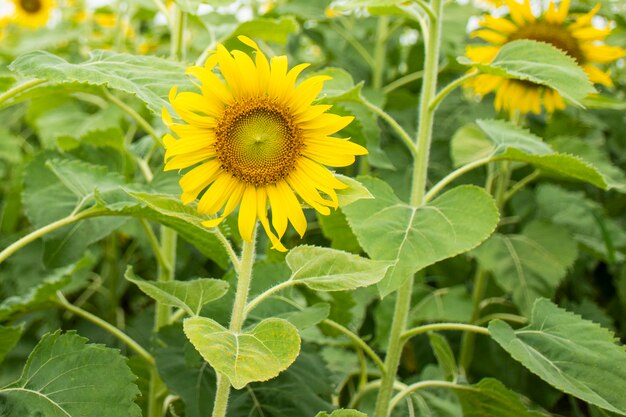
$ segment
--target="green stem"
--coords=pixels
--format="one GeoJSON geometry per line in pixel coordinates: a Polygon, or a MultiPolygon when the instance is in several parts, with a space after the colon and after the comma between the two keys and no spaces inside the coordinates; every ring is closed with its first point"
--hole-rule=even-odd
{"type": "MultiPolygon", "coordinates": [[[[487,284],[488,277],[488,273],[479,266],[476,271],[474,279],[474,287],[472,297],[472,315],[469,323],[476,323],[480,317],[480,304],[484,296],[487,284]]],[[[465,332],[462,337],[459,363],[462,370],[467,373],[467,372],[472,360],[476,333],[472,332],[465,332]]]]}
{"type": "Polygon", "coordinates": [[[329,326],[342,333],[352,340],[363,352],[367,354],[381,371],[384,376],[385,370],[385,366],[383,362],[377,354],[365,342],[357,335],[338,323],[328,319],[326,319],[321,322],[322,323],[329,326]]]}
{"type": "Polygon", "coordinates": [[[170,54],[172,58],[177,61],[182,61],[184,58],[184,36],[186,21],[186,15],[184,11],[177,7],[175,11],[174,19],[173,24],[171,31],[172,40],[170,46],[171,44],[171,49],[170,54]]]}
{"type": "MultiPolygon", "coordinates": [[[[174,274],[176,259],[177,232],[165,226],[160,226],[161,236],[161,243],[160,248],[157,253],[160,252],[164,262],[159,264],[157,281],[161,282],[168,282],[174,280],[174,274]]],[[[155,331],[157,332],[162,327],[166,326],[170,323],[171,307],[158,302],[156,303],[155,324],[155,331]]]]}
{"type": "Polygon", "coordinates": [[[420,70],[403,76],[391,82],[384,87],[383,88],[383,93],[387,94],[405,85],[418,80],[423,77],[423,71],[420,70]]]}
{"type": "Polygon", "coordinates": [[[0,95],[0,105],[21,93],[22,92],[36,86],[46,82],[45,80],[35,79],[23,83],[12,88],[6,91],[0,95]]]}
{"type": "Polygon", "coordinates": [[[364,98],[363,97],[362,101],[365,106],[384,120],[388,123],[391,128],[395,131],[414,157],[415,158],[417,154],[417,148],[414,143],[410,136],[402,127],[399,123],[383,110],[378,107],[364,98]]]}
{"type": "Polygon", "coordinates": [[[247,304],[245,308],[245,314],[246,316],[264,300],[269,297],[273,294],[282,290],[289,287],[300,284],[300,282],[292,280],[287,280],[270,288],[256,297],[247,304]]]}
{"type": "Polygon", "coordinates": [[[405,341],[417,335],[433,331],[461,331],[472,332],[478,334],[489,335],[488,329],[484,327],[460,323],[437,323],[433,324],[425,325],[413,328],[402,333],[401,338],[405,341]]]}
{"type": "Polygon", "coordinates": [[[505,193],[503,198],[503,202],[507,202],[511,197],[524,188],[530,183],[537,179],[537,178],[541,176],[541,170],[535,170],[530,174],[523,178],[514,185],[507,191],[505,193]]]}
{"type": "Polygon", "coordinates": [[[146,133],[147,133],[162,147],[164,147],[164,144],[161,138],[152,127],[141,115],[128,105],[105,89],[102,89],[104,97],[119,108],[126,113],[142,127],[146,133]]]}
{"type": "Polygon", "coordinates": [[[391,410],[393,410],[405,397],[418,390],[428,388],[447,388],[459,390],[474,390],[471,387],[457,384],[453,382],[434,380],[428,380],[426,381],[421,381],[410,385],[401,391],[395,396],[393,398],[391,402],[391,410]]]}
{"type": "Polygon", "coordinates": [[[432,111],[436,109],[443,99],[449,94],[468,80],[476,77],[480,73],[476,72],[465,74],[465,75],[453,81],[441,90],[431,102],[428,108],[432,111]]]}
{"type": "Polygon", "coordinates": [[[487,157],[470,163],[461,167],[447,175],[428,191],[424,198],[424,202],[428,202],[433,198],[443,189],[454,180],[468,172],[473,170],[488,163],[492,161],[491,157],[487,157]]]}
{"type": "Polygon", "coordinates": [[[138,220],[147,237],[152,250],[157,260],[159,267],[163,269],[170,270],[171,266],[167,262],[164,257],[162,252],[157,238],[153,231],[151,226],[148,221],[143,218],[138,218],[138,220]]]}
{"type": "MultiPolygon", "coordinates": [[[[411,206],[418,207],[423,204],[426,184],[434,115],[434,109],[430,109],[429,105],[435,94],[437,82],[439,59],[439,53],[443,16],[443,0],[432,0],[431,8],[433,12],[428,29],[428,34],[424,67],[424,75],[419,109],[416,157],[414,161],[413,176],[411,192],[411,206]]],[[[413,288],[413,277],[409,277],[398,291],[389,340],[388,352],[385,361],[385,371],[376,403],[374,417],[388,417],[391,397],[396,376],[400,361],[403,344],[401,336],[406,327],[411,304],[411,299],[413,288]]]]}
{"type": "Polygon", "coordinates": [[[108,332],[125,344],[150,364],[154,366],[156,362],[153,356],[142,347],[134,340],[117,328],[109,323],[79,307],[72,305],[63,295],[59,290],[56,295],[58,299],[54,301],[60,306],[100,327],[108,332]]]}
{"type": "MultiPolygon", "coordinates": [[[[256,230],[256,225],[251,242],[244,240],[243,245],[236,291],[229,328],[231,332],[239,333],[246,318],[246,307],[255,256],[256,230]]],[[[225,417],[227,412],[230,389],[230,383],[227,377],[217,372],[217,386],[212,417],[225,417]]]]}
{"type": "Polygon", "coordinates": [[[482,325],[490,322],[491,321],[496,319],[506,321],[513,323],[521,324],[522,325],[527,324],[528,320],[527,318],[518,315],[505,313],[494,313],[480,318],[476,323],[478,325],[482,325]]]}
{"type": "Polygon", "coordinates": [[[372,67],[374,66],[374,59],[364,46],[353,36],[349,32],[333,22],[331,22],[331,27],[350,44],[365,61],[369,65],[372,67]]]}
{"type": "Polygon", "coordinates": [[[374,89],[378,90],[382,87],[386,58],[386,43],[388,31],[389,20],[389,16],[383,15],[378,18],[378,23],[376,35],[376,40],[373,59],[372,76],[372,85],[374,89]]]}
{"type": "Polygon", "coordinates": [[[28,244],[47,234],[52,232],[72,223],[88,218],[97,216],[105,212],[104,210],[94,209],[89,210],[76,214],[72,214],[40,228],[23,237],[0,252],[0,264],[13,254],[28,244]]]}

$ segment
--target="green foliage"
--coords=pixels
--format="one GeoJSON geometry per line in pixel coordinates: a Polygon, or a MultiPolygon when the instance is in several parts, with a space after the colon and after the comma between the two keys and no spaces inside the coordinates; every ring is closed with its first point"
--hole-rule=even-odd
{"type": "Polygon", "coordinates": [[[535,303],[529,325],[518,330],[514,330],[503,321],[493,321],[489,326],[490,334],[497,343],[532,372],[559,389],[590,403],[621,415],[626,415],[626,403],[622,393],[626,391],[626,351],[623,346],[617,345],[613,333],[590,321],[584,320],[576,315],[558,307],[546,299],[538,299],[535,303]]]}
{"type": "Polygon", "coordinates": [[[275,377],[291,365],[298,355],[300,348],[300,339],[297,329],[290,323],[282,319],[267,319],[262,321],[249,331],[242,333],[233,333],[213,320],[202,317],[185,318],[184,329],[186,335],[205,360],[218,372],[226,376],[234,388],[241,389],[251,382],[258,381],[265,381],[275,377]]]}
{"type": "Polygon", "coordinates": [[[381,281],[394,262],[374,261],[341,251],[326,248],[307,246],[300,246],[291,250],[286,257],[286,261],[292,272],[291,280],[318,291],[343,291],[371,285],[381,281]]]}
{"type": "Polygon", "coordinates": [[[157,282],[152,282],[143,280],[133,273],[132,267],[129,266],[125,273],[125,278],[136,285],[146,294],[158,302],[162,304],[183,309],[191,316],[197,316],[204,305],[220,298],[228,291],[229,285],[225,281],[207,278],[199,278],[187,281],[157,282]]]}
{"type": "Polygon", "coordinates": [[[316,415],[316,417],[367,417],[367,415],[358,411],[354,410],[340,409],[342,410],[336,410],[329,414],[325,412],[321,412],[316,415]]]}
{"type": "Polygon", "coordinates": [[[27,415],[43,415],[53,417],[86,417],[96,414],[106,417],[116,417],[121,415],[133,417],[141,415],[140,408],[133,402],[139,391],[133,382],[136,378],[125,363],[125,359],[116,351],[101,345],[87,344],[87,340],[73,333],[63,334],[56,332],[44,336],[28,358],[22,376],[12,384],[0,389],[1,406],[2,415],[9,417],[21,417],[27,415]]]}
{"type": "Polygon", "coordinates": [[[551,298],[577,257],[577,244],[571,237],[567,230],[562,227],[546,223],[529,223],[521,234],[495,234],[474,252],[480,266],[492,273],[497,284],[508,293],[512,293],[514,301],[524,314],[529,316],[536,298],[545,297],[551,298]]]}
{"type": "Polygon", "coordinates": [[[521,400],[519,396],[505,387],[501,382],[495,379],[487,378],[472,386],[471,389],[461,389],[457,391],[463,410],[464,417],[537,417],[546,416],[546,414],[528,410],[521,400]]]}
{"type": "Polygon", "coordinates": [[[525,40],[516,40],[506,43],[500,50],[492,62],[488,64],[481,64],[473,63],[465,58],[459,59],[461,63],[474,66],[484,73],[528,81],[538,84],[547,86],[557,91],[564,97],[574,103],[580,105],[580,100],[595,91],[581,67],[577,65],[575,60],[559,49],[547,43],[524,39],[525,40]]]}
{"type": "Polygon", "coordinates": [[[374,179],[363,179],[376,199],[372,201],[357,202],[343,208],[347,218],[361,245],[373,259],[396,261],[395,265],[390,268],[385,277],[378,285],[381,295],[385,296],[398,288],[418,271],[431,264],[467,251],[478,245],[492,233],[498,221],[498,213],[491,197],[481,189],[477,187],[466,186],[455,188],[422,207],[411,207],[397,198],[390,187],[382,181],[374,179]]]}
{"type": "Polygon", "coordinates": [[[0,363],[3,361],[7,353],[11,351],[15,346],[18,342],[23,332],[23,327],[19,326],[0,326],[0,363]]]}
{"type": "Polygon", "coordinates": [[[140,56],[101,50],[91,52],[89,59],[81,63],[73,64],[62,58],[48,52],[40,51],[29,52],[21,56],[10,65],[10,69],[25,77],[41,78],[58,83],[81,83],[105,87],[132,94],[145,103],[148,108],[155,114],[160,115],[163,107],[169,107],[166,98],[172,86],[176,85],[181,89],[189,87],[190,83],[184,72],[184,66],[173,61],[155,57],[140,56]]]}

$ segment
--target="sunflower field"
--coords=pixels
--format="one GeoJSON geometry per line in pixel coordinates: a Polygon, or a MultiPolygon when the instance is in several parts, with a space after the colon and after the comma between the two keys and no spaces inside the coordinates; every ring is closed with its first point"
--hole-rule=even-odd
{"type": "Polygon", "coordinates": [[[611,0],[0,0],[0,417],[626,417],[626,1],[611,0]]]}

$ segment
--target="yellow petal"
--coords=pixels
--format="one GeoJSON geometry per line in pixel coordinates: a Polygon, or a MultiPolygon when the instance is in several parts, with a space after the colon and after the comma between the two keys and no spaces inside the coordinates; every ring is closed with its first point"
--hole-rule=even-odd
{"type": "Polygon", "coordinates": [[[509,35],[514,32],[518,30],[517,26],[509,20],[505,18],[500,18],[489,15],[484,15],[480,23],[482,27],[490,29],[506,35],[509,35]]]}
{"type": "Polygon", "coordinates": [[[274,184],[270,184],[266,187],[271,208],[272,216],[272,224],[280,240],[284,234],[288,225],[287,206],[283,200],[280,193],[274,184]]]}
{"type": "Polygon", "coordinates": [[[470,36],[473,38],[479,38],[491,43],[496,44],[502,44],[507,41],[507,37],[499,33],[493,31],[491,30],[484,29],[478,30],[472,32],[470,36]]]}
{"type": "Polygon", "coordinates": [[[608,87],[612,86],[613,84],[611,77],[609,72],[605,72],[594,66],[589,64],[583,66],[583,68],[592,82],[601,84],[608,87]]]}
{"type": "Polygon", "coordinates": [[[300,203],[297,199],[292,189],[286,181],[280,181],[275,184],[276,190],[281,201],[285,204],[286,211],[290,222],[298,234],[303,237],[307,227],[307,223],[300,203]]]}
{"type": "Polygon", "coordinates": [[[242,239],[249,242],[252,241],[252,236],[257,217],[257,194],[256,189],[253,185],[248,185],[245,190],[243,196],[239,212],[238,221],[238,226],[242,239]]]}
{"type": "Polygon", "coordinates": [[[265,188],[257,188],[257,215],[267,235],[272,243],[272,249],[274,249],[282,252],[286,252],[287,250],[276,236],[272,231],[270,227],[267,215],[267,196],[265,188]]]}

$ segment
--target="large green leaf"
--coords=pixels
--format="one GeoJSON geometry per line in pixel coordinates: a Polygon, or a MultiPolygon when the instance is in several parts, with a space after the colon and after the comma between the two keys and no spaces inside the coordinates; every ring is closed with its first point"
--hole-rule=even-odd
{"type": "Polygon", "coordinates": [[[136,285],[146,294],[160,303],[166,305],[183,309],[191,316],[199,315],[201,308],[206,304],[222,297],[228,291],[229,285],[226,281],[207,278],[201,278],[185,281],[174,281],[166,282],[146,281],[134,274],[130,265],[125,272],[125,278],[136,285]]]}
{"type": "Polygon", "coordinates": [[[505,387],[500,381],[490,378],[486,378],[467,389],[460,389],[456,391],[460,399],[464,417],[545,417],[546,414],[528,410],[521,400],[519,396],[505,387]]]}
{"type": "Polygon", "coordinates": [[[590,321],[584,320],[578,316],[560,308],[548,300],[539,298],[535,303],[529,325],[518,330],[514,330],[505,322],[498,320],[490,322],[489,330],[493,339],[515,359],[544,380],[560,390],[590,403],[621,415],[626,415],[626,352],[623,346],[616,344],[615,336],[608,330],[590,321]]]}
{"type": "Polygon", "coordinates": [[[474,63],[466,59],[459,59],[463,64],[472,65],[484,73],[496,75],[508,78],[512,78],[547,86],[557,91],[564,97],[574,103],[583,106],[579,101],[595,91],[585,72],[577,64],[575,60],[551,44],[524,39],[506,43],[500,50],[492,62],[488,64],[474,63]]]}
{"type": "Polygon", "coordinates": [[[7,353],[10,352],[19,340],[24,330],[23,326],[0,326],[0,363],[2,363],[7,353]]]}
{"type": "Polygon", "coordinates": [[[185,69],[183,64],[170,60],[155,57],[134,55],[103,50],[94,50],[87,61],[75,65],[56,55],[42,51],[35,51],[24,54],[11,63],[10,69],[23,76],[43,79],[58,83],[83,83],[93,85],[103,86],[135,95],[146,104],[153,113],[160,115],[163,107],[169,105],[166,100],[170,89],[174,86],[185,89],[191,88],[191,84],[185,75],[185,69]]]}
{"type": "Polygon", "coordinates": [[[603,189],[607,189],[607,181],[600,171],[579,157],[574,155],[557,153],[537,136],[525,129],[503,120],[477,120],[475,124],[466,125],[457,131],[452,140],[451,153],[456,166],[464,165],[486,157],[495,160],[508,160],[528,163],[546,172],[590,183],[603,189]]]}
{"type": "Polygon", "coordinates": [[[323,291],[343,291],[371,285],[380,281],[385,275],[388,269],[392,266],[394,262],[382,261],[375,261],[345,252],[329,248],[310,246],[298,246],[287,254],[286,261],[292,272],[291,280],[301,283],[314,290],[323,291]]]}
{"type": "Polygon", "coordinates": [[[213,320],[202,317],[185,318],[184,325],[184,330],[187,337],[208,363],[218,372],[226,376],[234,388],[241,389],[251,382],[270,380],[286,369],[293,363],[300,351],[300,339],[297,329],[286,320],[274,318],[263,320],[248,332],[235,333],[225,328],[213,320]]]}
{"type": "Polygon", "coordinates": [[[398,199],[389,185],[380,180],[370,178],[362,180],[376,199],[359,201],[342,208],[361,245],[372,259],[398,261],[388,271],[384,279],[377,284],[380,292],[383,297],[398,288],[420,270],[434,263],[471,250],[488,237],[494,230],[498,222],[499,215],[492,197],[482,189],[474,186],[463,186],[455,188],[422,207],[413,207],[398,199]]]}
{"type": "Polygon", "coordinates": [[[57,292],[69,284],[71,280],[70,275],[73,269],[73,266],[57,269],[50,276],[46,278],[38,285],[33,288],[27,293],[23,295],[17,295],[6,298],[0,304],[0,320],[5,319],[19,313],[29,311],[36,307],[46,304],[57,292]]]}
{"type": "Polygon", "coordinates": [[[133,382],[136,378],[126,364],[126,359],[116,350],[99,345],[87,344],[88,340],[73,333],[62,334],[58,331],[44,336],[29,356],[20,379],[0,390],[0,414],[4,417],[42,416],[51,417],[90,417],[96,415],[103,417],[141,417],[141,409],[133,402],[139,391],[133,382]]]}
{"type": "Polygon", "coordinates": [[[521,234],[495,234],[474,252],[480,266],[492,273],[498,285],[508,292],[513,294],[513,299],[524,314],[529,315],[536,299],[540,297],[552,297],[560,283],[567,273],[567,269],[572,266],[577,257],[577,244],[565,228],[548,223],[536,222],[528,225],[521,234]]]}

